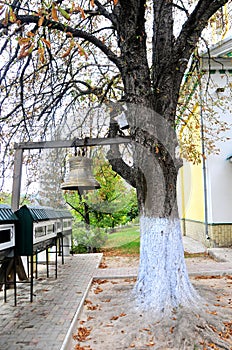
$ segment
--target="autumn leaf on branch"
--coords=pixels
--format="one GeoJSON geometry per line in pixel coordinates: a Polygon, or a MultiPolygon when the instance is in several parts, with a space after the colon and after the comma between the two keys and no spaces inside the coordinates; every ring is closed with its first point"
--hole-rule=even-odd
{"type": "Polygon", "coordinates": [[[42,64],[46,62],[45,61],[44,49],[41,45],[38,49],[39,60],[42,64]]]}
{"type": "Polygon", "coordinates": [[[31,38],[19,37],[17,39],[19,45],[22,46],[26,44],[29,44],[31,42],[31,38]]]}
{"type": "Polygon", "coordinates": [[[67,11],[63,9],[62,9],[59,5],[58,10],[63,17],[68,20],[70,20],[70,15],[67,11]]]}
{"type": "Polygon", "coordinates": [[[38,26],[41,27],[43,24],[44,20],[44,16],[43,16],[39,18],[38,22],[38,26]]]}
{"type": "Polygon", "coordinates": [[[24,45],[20,51],[18,58],[19,59],[21,59],[28,56],[30,54],[31,54],[34,48],[34,45],[32,44],[26,44],[28,45],[24,45]]]}
{"type": "Polygon", "coordinates": [[[75,45],[75,43],[73,39],[72,41],[71,39],[70,44],[68,48],[61,57],[64,58],[68,56],[75,45]]]}
{"type": "Polygon", "coordinates": [[[86,18],[83,8],[79,6],[77,6],[77,9],[81,14],[82,19],[85,19],[86,18]]]}
{"type": "Polygon", "coordinates": [[[53,20],[58,22],[59,21],[57,13],[57,10],[54,3],[52,5],[52,18],[53,20]]]}
{"type": "Polygon", "coordinates": [[[11,23],[15,23],[17,20],[17,18],[13,10],[11,9],[13,8],[10,8],[9,13],[9,20],[11,23]]]}
{"type": "Polygon", "coordinates": [[[85,51],[81,46],[79,43],[77,43],[79,51],[78,49],[78,51],[80,55],[81,56],[85,56],[86,60],[88,59],[88,55],[85,51]]]}
{"type": "Polygon", "coordinates": [[[41,42],[42,40],[48,48],[51,48],[51,44],[50,41],[44,38],[41,38],[41,42]]]}
{"type": "Polygon", "coordinates": [[[18,58],[19,59],[21,59],[28,56],[28,55],[32,53],[34,46],[35,45],[31,42],[31,38],[29,38],[19,37],[18,39],[17,37],[18,45],[22,47],[19,53],[18,58]]]}

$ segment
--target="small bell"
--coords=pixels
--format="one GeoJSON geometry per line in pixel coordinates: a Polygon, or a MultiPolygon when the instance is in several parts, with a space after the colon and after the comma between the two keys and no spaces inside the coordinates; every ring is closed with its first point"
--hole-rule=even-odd
{"type": "Polygon", "coordinates": [[[74,156],[69,159],[69,163],[70,171],[67,181],[62,184],[61,187],[62,190],[76,190],[80,191],[87,190],[99,189],[100,185],[95,179],[92,172],[92,163],[93,163],[92,159],[86,157],[74,156]]]}

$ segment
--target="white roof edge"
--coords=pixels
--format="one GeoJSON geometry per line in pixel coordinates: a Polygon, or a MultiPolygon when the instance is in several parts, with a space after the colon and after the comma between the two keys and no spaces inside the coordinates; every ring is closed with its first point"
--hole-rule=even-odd
{"type": "MultiPolygon", "coordinates": [[[[231,36],[227,38],[210,47],[209,48],[210,56],[216,58],[214,57],[219,57],[224,55],[229,52],[232,51],[232,38],[231,36]]],[[[204,57],[208,56],[208,51],[203,51],[205,52],[202,52],[201,56],[204,57]]]]}

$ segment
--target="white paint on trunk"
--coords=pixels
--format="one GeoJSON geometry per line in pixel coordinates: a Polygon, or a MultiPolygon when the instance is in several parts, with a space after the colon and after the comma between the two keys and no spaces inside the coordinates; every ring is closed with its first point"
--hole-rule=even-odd
{"type": "Polygon", "coordinates": [[[136,294],[136,298],[139,302],[139,307],[146,310],[153,309],[159,315],[171,310],[180,306],[187,307],[191,307],[199,302],[200,298],[195,290],[189,280],[184,258],[184,252],[180,224],[178,219],[157,218],[143,217],[140,218],[140,228],[141,232],[140,245],[140,263],[138,279],[135,289],[136,294]]]}

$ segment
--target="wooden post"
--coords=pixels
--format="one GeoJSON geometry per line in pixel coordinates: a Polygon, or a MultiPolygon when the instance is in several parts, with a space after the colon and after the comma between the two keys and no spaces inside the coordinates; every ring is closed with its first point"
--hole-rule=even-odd
{"type": "Polygon", "coordinates": [[[12,210],[15,211],[18,209],[19,209],[20,199],[21,180],[22,174],[22,169],[23,153],[23,149],[18,148],[18,149],[15,150],[14,165],[13,179],[12,196],[12,203],[11,201],[12,210]]]}

